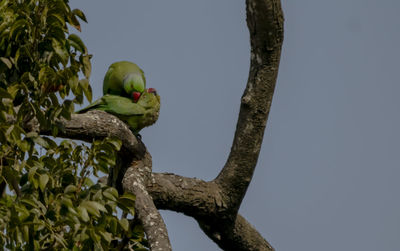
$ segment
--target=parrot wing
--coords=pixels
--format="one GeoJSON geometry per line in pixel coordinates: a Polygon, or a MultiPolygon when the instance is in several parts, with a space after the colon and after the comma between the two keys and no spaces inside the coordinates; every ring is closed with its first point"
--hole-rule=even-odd
{"type": "Polygon", "coordinates": [[[100,99],[97,100],[90,104],[86,107],[80,110],[76,111],[76,113],[84,113],[90,110],[96,109],[100,106],[104,105],[104,102],[101,97],[100,99]]]}
{"type": "Polygon", "coordinates": [[[104,78],[103,85],[103,94],[105,94],[109,93],[111,88],[112,88],[111,85],[111,77],[114,71],[114,67],[110,66],[104,78]]]}
{"type": "Polygon", "coordinates": [[[145,108],[133,102],[131,99],[119,96],[113,95],[106,95],[102,97],[102,98],[105,103],[104,107],[102,107],[102,110],[116,115],[131,116],[139,116],[144,114],[145,112],[145,108]]]}
{"type": "Polygon", "coordinates": [[[115,95],[111,95],[107,94],[102,97],[86,107],[76,112],[79,113],[84,113],[91,110],[101,110],[113,114],[117,116],[119,115],[124,116],[139,116],[145,114],[145,108],[135,103],[133,103],[131,99],[115,95]]]}

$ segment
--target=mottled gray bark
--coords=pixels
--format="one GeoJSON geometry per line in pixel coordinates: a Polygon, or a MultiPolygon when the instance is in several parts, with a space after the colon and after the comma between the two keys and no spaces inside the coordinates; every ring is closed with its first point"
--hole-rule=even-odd
{"type": "Polygon", "coordinates": [[[152,173],[151,178],[151,182],[147,185],[147,189],[151,195],[157,208],[171,210],[183,213],[196,219],[204,232],[224,250],[274,250],[270,244],[259,234],[257,230],[240,215],[230,216],[231,211],[227,205],[228,203],[221,195],[223,192],[214,181],[207,182],[194,178],[188,178],[173,174],[166,173],[162,174],[158,173],[152,173]]]}
{"type": "MultiPolygon", "coordinates": [[[[72,114],[71,120],[62,119],[57,121],[58,125],[63,129],[59,131],[57,136],[66,138],[82,140],[91,143],[95,139],[99,139],[107,137],[114,137],[120,139],[122,142],[122,147],[121,152],[124,158],[133,158],[135,155],[137,159],[145,155],[146,149],[142,142],[133,135],[126,124],[114,116],[103,111],[94,110],[83,114],[72,114]]],[[[27,131],[35,131],[39,132],[43,135],[52,135],[52,132],[43,127],[39,129],[37,120],[33,119],[24,126],[27,131]]]]}
{"type": "Polygon", "coordinates": [[[223,169],[215,180],[216,183],[220,185],[231,203],[228,207],[237,212],[251,180],[258,158],[261,147],[265,127],[270,109],[278,72],[283,35],[283,15],[279,0],[246,0],[247,8],[247,22],[250,33],[251,49],[251,60],[250,71],[247,85],[241,100],[240,110],[234,139],[228,159],[223,169]]]}
{"type": "Polygon", "coordinates": [[[148,240],[149,241],[151,250],[172,250],[171,247],[167,231],[165,224],[159,212],[154,204],[152,197],[147,191],[146,185],[147,185],[152,169],[152,161],[151,156],[147,151],[145,155],[142,159],[133,161],[127,170],[122,181],[124,189],[136,195],[135,208],[136,216],[142,224],[148,240]]]}
{"type": "MultiPolygon", "coordinates": [[[[121,166],[127,168],[116,169],[109,180],[110,184],[117,186],[119,181],[116,177],[121,177],[122,189],[136,193],[136,210],[150,242],[152,250],[171,250],[165,225],[157,209],[165,209],[181,212],[196,219],[204,232],[224,250],[274,250],[271,246],[238,212],[241,203],[250,182],[257,163],[276,82],[283,39],[283,16],[280,0],[246,0],[247,22],[250,33],[251,49],[251,61],[249,77],[241,102],[240,111],[234,138],[229,156],[219,175],[213,180],[208,182],[197,179],[184,177],[173,174],[151,173],[151,158],[142,142],[135,137],[123,123],[113,116],[100,111],[94,111],[83,114],[74,114],[70,121],[63,120],[59,121],[64,129],[58,136],[91,142],[93,138],[100,138],[108,136],[113,136],[121,139],[123,144],[119,158],[121,166]]],[[[33,130],[38,130],[43,134],[50,134],[44,129],[35,128],[35,123],[31,122],[27,127],[33,130]]]]}

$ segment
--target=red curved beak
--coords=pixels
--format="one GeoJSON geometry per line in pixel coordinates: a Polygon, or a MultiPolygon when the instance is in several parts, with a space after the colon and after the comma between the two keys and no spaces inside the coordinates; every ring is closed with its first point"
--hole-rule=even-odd
{"type": "Polygon", "coordinates": [[[133,102],[136,103],[137,102],[141,95],[141,93],[139,92],[133,92],[132,94],[133,102]]]}
{"type": "Polygon", "coordinates": [[[155,88],[148,88],[147,91],[149,93],[155,93],[156,95],[157,92],[155,88]]]}

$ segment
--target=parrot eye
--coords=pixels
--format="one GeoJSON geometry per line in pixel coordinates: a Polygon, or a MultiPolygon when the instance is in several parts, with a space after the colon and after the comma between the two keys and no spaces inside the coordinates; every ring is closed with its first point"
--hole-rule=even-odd
{"type": "Polygon", "coordinates": [[[133,102],[136,103],[137,102],[141,95],[141,93],[139,92],[133,92],[132,94],[133,102]]]}

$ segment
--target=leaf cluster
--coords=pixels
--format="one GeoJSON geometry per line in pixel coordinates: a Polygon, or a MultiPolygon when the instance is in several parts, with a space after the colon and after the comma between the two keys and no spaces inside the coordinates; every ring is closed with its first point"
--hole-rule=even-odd
{"type": "Polygon", "coordinates": [[[118,210],[134,215],[134,207],[135,197],[131,194],[119,195],[116,189],[99,183],[93,183],[89,176],[94,168],[94,175],[105,166],[116,164],[112,159],[108,159],[106,164],[102,158],[103,154],[110,154],[114,156],[120,145],[118,141],[107,139],[97,141],[90,147],[77,144],[68,140],[63,141],[58,145],[49,138],[45,138],[43,144],[47,153],[39,157],[35,154],[23,161],[9,161],[9,165],[3,165],[3,174],[10,172],[14,174],[11,178],[4,176],[6,183],[11,182],[13,176],[20,190],[19,195],[4,194],[0,200],[0,245],[12,250],[28,249],[37,250],[47,249],[72,250],[106,250],[116,248],[124,242],[130,242],[137,247],[144,247],[146,241],[139,224],[129,222],[127,218],[118,217],[118,210]],[[140,231],[130,231],[136,228],[140,231]]]}
{"type": "Polygon", "coordinates": [[[122,143],[118,140],[109,138],[93,141],[91,145],[78,144],[69,140],[60,141],[50,137],[45,137],[34,131],[27,131],[25,124],[33,118],[37,119],[41,127],[51,131],[54,137],[62,128],[56,123],[59,118],[70,119],[75,104],[81,104],[85,96],[90,102],[92,97],[89,79],[91,70],[90,55],[85,45],[78,35],[69,33],[71,28],[81,31],[80,20],[87,22],[85,15],[78,9],[71,10],[67,0],[0,0],[0,245],[8,250],[103,250],[131,248],[135,250],[147,250],[147,244],[141,225],[133,218],[135,197],[131,194],[118,194],[117,189],[92,181],[100,173],[108,173],[109,168],[116,165],[116,154],[122,143]],[[132,216],[129,221],[126,215],[132,216]]]}
{"type": "Polygon", "coordinates": [[[0,6],[0,97],[8,101],[5,105],[9,114],[19,120],[31,116],[36,116],[42,127],[49,127],[57,118],[62,117],[69,119],[74,108],[73,103],[79,104],[83,102],[84,95],[91,101],[92,94],[88,79],[91,71],[90,55],[85,45],[77,34],[69,34],[69,26],[80,30],[79,18],[86,22],[84,14],[79,10],[71,10],[66,0],[24,0],[20,1],[12,0],[2,0],[0,6]],[[13,111],[12,106],[20,106],[19,112],[13,111]],[[71,92],[75,96],[71,99],[65,99],[71,92]],[[80,74],[84,77],[79,79],[80,74]]]}

